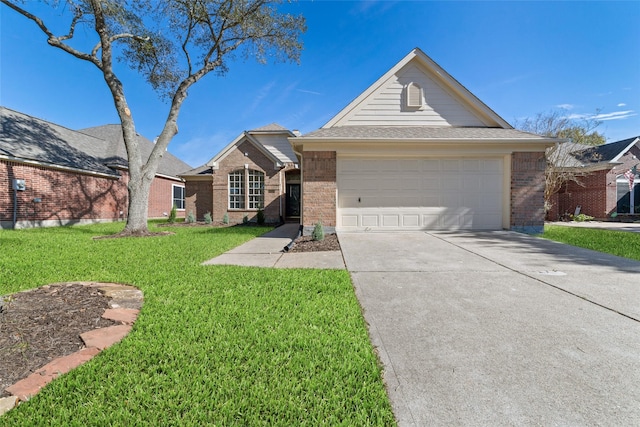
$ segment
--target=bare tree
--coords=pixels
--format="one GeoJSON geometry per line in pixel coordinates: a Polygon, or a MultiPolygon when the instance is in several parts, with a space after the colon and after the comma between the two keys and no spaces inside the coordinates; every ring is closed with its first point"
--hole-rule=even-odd
{"type": "MultiPolygon", "coordinates": [[[[549,211],[553,207],[552,197],[567,183],[571,181],[581,185],[580,177],[584,175],[584,171],[579,167],[574,156],[575,152],[586,149],[590,147],[605,144],[606,138],[595,130],[602,123],[595,119],[597,115],[573,118],[563,110],[557,110],[544,113],[539,113],[532,118],[527,118],[521,121],[516,121],[515,127],[523,131],[545,136],[566,139],[568,142],[558,143],[546,151],[547,165],[545,172],[545,179],[546,183],[544,195],[545,203],[545,211],[549,211]]],[[[592,162],[597,158],[591,158],[592,162]]]]}
{"type": "Polygon", "coordinates": [[[46,4],[63,12],[59,19],[68,19],[68,33],[56,36],[42,19],[26,10],[27,2],[16,0],[0,0],[6,6],[35,23],[46,36],[48,44],[95,66],[102,74],[111,94],[120,119],[127,152],[130,180],[128,185],[129,201],[127,223],[122,233],[128,235],[147,235],[147,209],[150,187],[162,156],[171,140],[178,132],[178,117],[189,88],[212,70],[223,75],[227,70],[227,62],[236,51],[264,63],[268,59],[298,62],[302,48],[300,36],[306,30],[304,17],[279,12],[282,0],[92,0],[41,0],[46,4]],[[132,113],[127,102],[123,84],[116,74],[114,59],[138,71],[155,90],[170,102],[168,114],[150,156],[144,159],[139,148],[132,113]],[[78,43],[73,44],[76,27],[87,27],[95,37],[92,49],[84,51],[76,47],[78,43]]]}

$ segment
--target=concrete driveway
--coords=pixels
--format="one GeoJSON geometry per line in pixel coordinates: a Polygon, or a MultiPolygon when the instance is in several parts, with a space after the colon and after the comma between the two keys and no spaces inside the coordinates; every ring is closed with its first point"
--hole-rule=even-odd
{"type": "Polygon", "coordinates": [[[400,426],[463,425],[640,425],[640,263],[511,232],[451,233],[408,232],[404,233],[341,233],[339,237],[347,268],[350,272],[368,324],[372,341],[384,366],[384,378],[400,426]]]}

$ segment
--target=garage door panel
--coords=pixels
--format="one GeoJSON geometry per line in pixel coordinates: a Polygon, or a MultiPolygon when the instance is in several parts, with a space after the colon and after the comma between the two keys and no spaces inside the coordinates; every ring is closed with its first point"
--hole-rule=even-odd
{"type": "Polygon", "coordinates": [[[338,228],[357,230],[362,229],[500,229],[502,225],[503,171],[503,160],[499,158],[459,159],[342,159],[338,158],[338,228]]]}

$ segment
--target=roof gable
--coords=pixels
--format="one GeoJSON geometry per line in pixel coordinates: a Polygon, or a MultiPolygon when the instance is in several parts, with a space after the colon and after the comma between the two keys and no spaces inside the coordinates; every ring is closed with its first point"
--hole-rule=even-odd
{"type": "Polygon", "coordinates": [[[256,129],[244,132],[239,135],[210,160],[205,166],[209,166],[216,170],[219,163],[225,158],[242,143],[246,141],[253,145],[270,160],[274,162],[274,168],[280,167],[287,163],[297,163],[297,159],[289,142],[288,138],[296,136],[292,132],[273,122],[272,124],[256,129]]]}
{"type": "Polygon", "coordinates": [[[445,127],[495,127],[513,129],[510,125],[476,97],[419,49],[417,48],[412,51],[322,127],[329,128],[343,126],[422,126],[445,127]],[[407,96],[408,87],[412,82],[421,92],[423,101],[419,107],[414,106],[415,93],[412,93],[411,102],[407,96]]]}
{"type": "Polygon", "coordinates": [[[640,147],[640,136],[631,138],[611,143],[603,144],[598,146],[592,147],[572,153],[575,158],[584,164],[587,163],[593,164],[598,163],[615,163],[635,145],[638,144],[640,147]]]}

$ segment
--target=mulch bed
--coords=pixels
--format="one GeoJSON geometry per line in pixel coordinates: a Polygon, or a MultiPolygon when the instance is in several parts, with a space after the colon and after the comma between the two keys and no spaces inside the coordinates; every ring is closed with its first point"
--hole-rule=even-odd
{"type": "Polygon", "coordinates": [[[0,317],[0,397],[9,396],[5,389],[34,372],[54,359],[74,353],[85,346],[79,334],[98,328],[108,327],[119,323],[101,317],[108,305],[110,299],[97,289],[77,284],[56,284],[2,297],[0,317]]]}
{"type": "Polygon", "coordinates": [[[311,236],[302,236],[296,240],[294,246],[288,252],[307,252],[330,251],[340,251],[340,245],[336,234],[326,234],[324,239],[319,241],[314,241],[311,236]]]}

